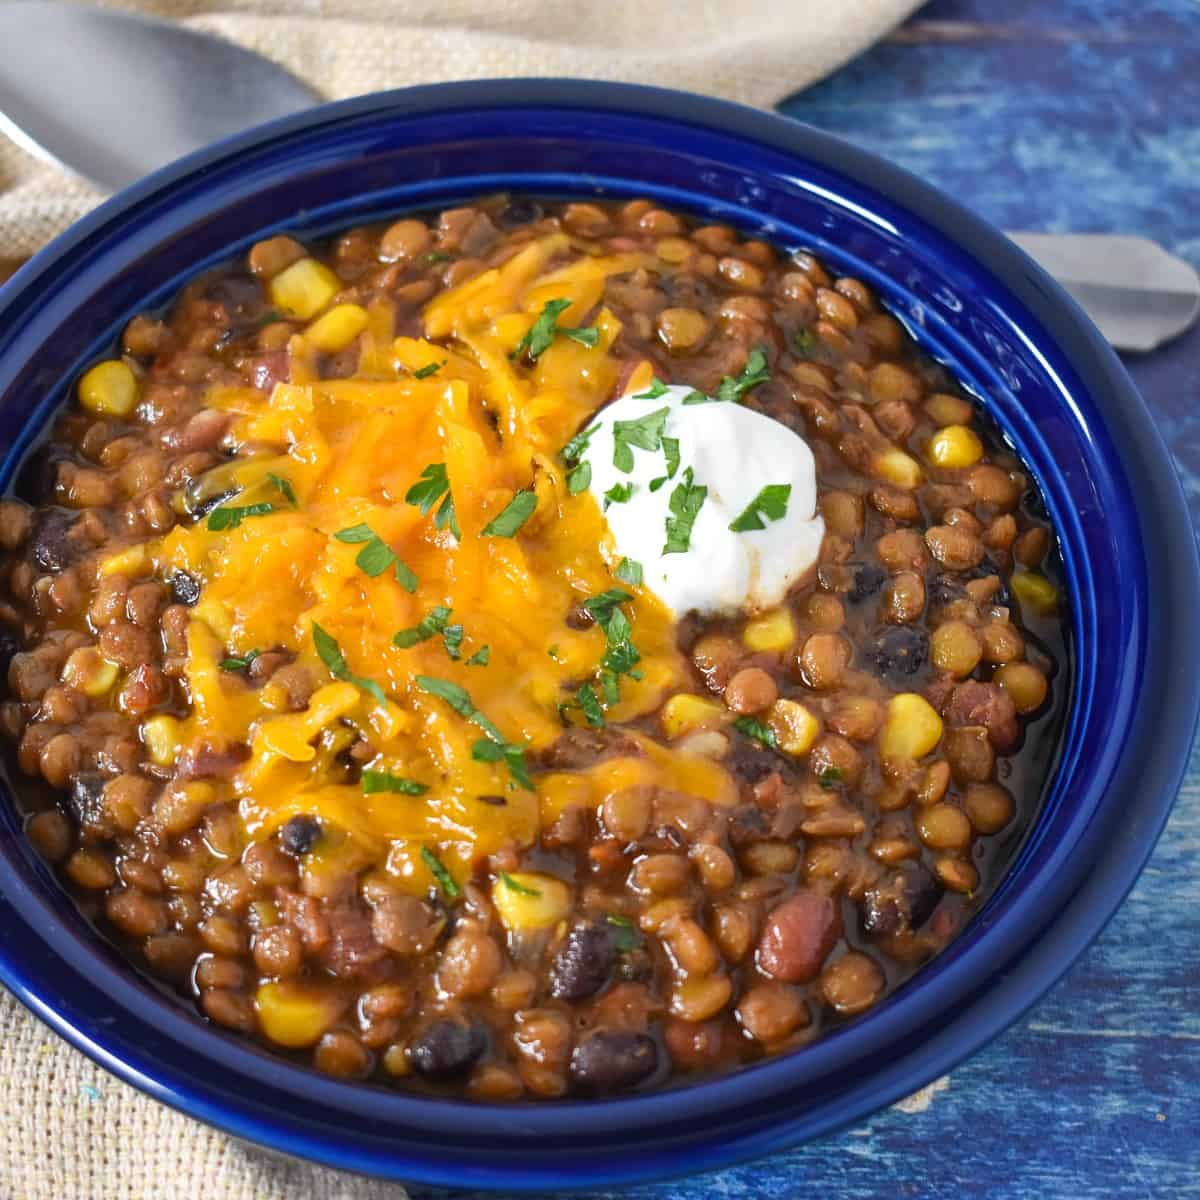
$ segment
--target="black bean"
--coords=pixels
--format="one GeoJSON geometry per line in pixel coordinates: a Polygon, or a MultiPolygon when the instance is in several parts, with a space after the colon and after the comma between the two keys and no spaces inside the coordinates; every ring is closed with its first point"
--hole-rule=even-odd
{"type": "Polygon", "coordinates": [[[60,464],[67,458],[61,450],[55,451],[45,446],[37,447],[23,462],[18,473],[15,488],[18,495],[35,504],[52,502],[55,495],[60,464]]]}
{"type": "Polygon", "coordinates": [[[572,607],[568,612],[565,620],[568,628],[577,631],[585,630],[595,623],[595,619],[592,613],[580,603],[572,607]]]}
{"type": "Polygon", "coordinates": [[[761,743],[743,736],[735,739],[728,755],[724,760],[724,764],[738,780],[751,784],[758,783],[778,769],[779,763],[777,758],[763,749],[761,743]]]}
{"type": "Polygon", "coordinates": [[[44,572],[59,572],[70,566],[77,556],[78,550],[68,537],[69,531],[75,520],[74,514],[58,509],[41,510],[35,519],[35,529],[29,544],[29,553],[35,565],[44,572]]]}
{"type": "Polygon", "coordinates": [[[173,597],[176,602],[188,606],[193,606],[198,602],[201,592],[201,583],[192,576],[183,571],[175,571],[170,578],[170,584],[173,597]]]}
{"type": "Polygon", "coordinates": [[[713,290],[706,281],[697,276],[680,273],[669,277],[666,282],[666,288],[672,304],[678,307],[688,307],[698,309],[705,309],[713,303],[713,290]]]}
{"type": "Polygon", "coordinates": [[[297,857],[309,852],[321,835],[321,826],[317,818],[307,814],[293,816],[280,829],[280,845],[285,852],[297,857]]]}
{"type": "Polygon", "coordinates": [[[0,625],[0,688],[4,687],[4,682],[7,678],[9,667],[13,656],[21,650],[23,644],[20,631],[8,625],[0,625]]]}
{"type": "Polygon", "coordinates": [[[106,778],[102,773],[94,771],[79,771],[72,777],[67,797],[67,805],[78,824],[82,826],[94,826],[100,822],[103,812],[103,794],[106,778]]]}
{"type": "Polygon", "coordinates": [[[866,659],[883,679],[903,682],[911,678],[927,664],[929,653],[929,640],[925,633],[909,626],[887,626],[875,634],[866,646],[866,659]]]}
{"type": "Polygon", "coordinates": [[[573,1002],[582,1000],[601,990],[609,979],[616,957],[616,949],[610,927],[590,924],[578,926],[570,931],[552,966],[550,991],[555,998],[573,1002]]]}
{"type": "Polygon", "coordinates": [[[927,921],[943,895],[943,888],[926,868],[918,864],[899,870],[866,892],[862,908],[862,920],[865,933],[876,936],[890,936],[898,933],[917,930],[927,921]]]}
{"type": "Polygon", "coordinates": [[[928,586],[928,598],[930,606],[934,608],[943,607],[967,597],[966,589],[962,580],[954,576],[942,574],[935,577],[928,586]]]}
{"type": "Polygon", "coordinates": [[[577,1090],[590,1094],[600,1094],[621,1090],[635,1086],[653,1073],[658,1065],[658,1051],[655,1042],[646,1034],[623,1031],[594,1033],[576,1046],[570,1061],[570,1076],[577,1090]]]}
{"type": "Polygon", "coordinates": [[[464,1077],[487,1049],[488,1039],[483,1029],[477,1024],[468,1024],[455,1020],[439,1020],[430,1025],[411,1042],[408,1048],[409,1062],[415,1072],[427,1080],[446,1081],[464,1077]]]}
{"type": "Polygon", "coordinates": [[[544,212],[540,204],[528,197],[517,197],[510,201],[497,217],[500,226],[506,229],[513,229],[542,219],[544,212]]]}
{"type": "Polygon", "coordinates": [[[616,978],[623,982],[640,983],[649,982],[654,974],[654,965],[649,953],[644,947],[640,946],[629,950],[622,951],[619,956],[615,971],[616,978]]]}
{"type": "Polygon", "coordinates": [[[887,578],[886,572],[874,562],[857,565],[851,564],[854,568],[854,582],[847,598],[850,603],[857,604],[876,594],[880,589],[887,578]]]}
{"type": "Polygon", "coordinates": [[[227,275],[213,281],[205,289],[205,298],[221,305],[230,323],[238,327],[251,327],[257,324],[264,307],[262,287],[256,279],[246,276],[235,276],[227,275]]]}

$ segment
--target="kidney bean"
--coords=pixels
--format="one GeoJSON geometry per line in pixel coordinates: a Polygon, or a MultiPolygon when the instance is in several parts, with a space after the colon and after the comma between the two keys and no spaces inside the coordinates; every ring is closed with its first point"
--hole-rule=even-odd
{"type": "Polygon", "coordinates": [[[824,960],[840,937],[842,925],[840,911],[835,901],[828,896],[802,889],[768,913],[758,944],[757,961],[760,969],[774,978],[789,983],[805,982],[816,977],[824,960]]]}

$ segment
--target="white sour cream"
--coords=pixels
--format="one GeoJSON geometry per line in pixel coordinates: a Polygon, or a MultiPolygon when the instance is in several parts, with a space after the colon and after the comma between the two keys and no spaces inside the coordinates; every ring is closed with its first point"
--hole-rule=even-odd
{"type": "Polygon", "coordinates": [[[657,594],[677,618],[693,610],[703,613],[764,610],[780,603],[787,591],[816,563],[825,527],[816,510],[815,462],[807,442],[780,423],[735,402],[681,403],[693,389],[671,385],[662,396],[646,400],[627,394],[597,414],[584,458],[591,466],[590,491],[604,509],[606,492],[615,486],[634,489],[626,502],[609,503],[605,514],[618,554],[642,564],[645,585],[657,594]],[[678,439],[679,463],[675,476],[652,491],[649,484],[667,473],[666,451],[631,447],[633,470],[627,473],[614,465],[614,430],[617,423],[643,419],[667,408],[663,437],[678,439]],[[708,490],[692,527],[687,552],[664,554],[671,499],[690,467],[695,484],[708,490]],[[728,527],[754,502],[765,485],[791,485],[784,516],[774,521],[760,514],[764,528],[737,533],[728,527]]]}

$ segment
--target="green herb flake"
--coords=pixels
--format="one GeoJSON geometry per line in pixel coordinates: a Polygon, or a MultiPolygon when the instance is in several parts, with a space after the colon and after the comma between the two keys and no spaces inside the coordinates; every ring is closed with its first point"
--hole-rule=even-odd
{"type": "Polygon", "coordinates": [[[315,621],[312,624],[313,639],[318,655],[333,677],[353,684],[370,695],[381,704],[387,703],[387,698],[382,688],[374,681],[357,676],[352,673],[336,640],[315,621]]]}
{"type": "Polygon", "coordinates": [[[483,528],[480,536],[513,537],[528,520],[537,507],[537,496],[532,489],[522,489],[517,492],[505,508],[483,528]]]}
{"type": "Polygon", "coordinates": [[[553,660],[558,661],[558,659],[560,648],[558,644],[552,644],[547,651],[548,656],[553,660]]]}
{"type": "Polygon", "coordinates": [[[663,432],[670,410],[664,407],[642,417],[630,420],[614,422],[613,431],[614,448],[613,453],[614,466],[625,473],[632,473],[634,462],[632,451],[634,447],[650,451],[660,450],[663,432]]]}
{"type": "Polygon", "coordinates": [[[545,303],[541,313],[510,355],[513,360],[526,355],[530,361],[536,361],[552,344],[556,335],[560,334],[590,348],[595,346],[599,339],[599,329],[595,327],[576,328],[558,327],[558,318],[573,304],[570,299],[553,299],[545,303]]]}
{"type": "Polygon", "coordinates": [[[681,553],[689,551],[691,535],[695,522],[707,496],[707,487],[695,484],[692,467],[687,467],[682,480],[673,491],[669,503],[670,516],[666,517],[666,540],[662,554],[681,553]]]}
{"type": "Polygon", "coordinates": [[[598,344],[600,332],[597,326],[590,327],[560,328],[556,331],[571,340],[590,348],[594,348],[598,344]]]}
{"type": "Polygon", "coordinates": [[[641,938],[634,923],[628,918],[620,914],[606,914],[606,921],[613,929],[613,944],[616,950],[621,953],[627,953],[638,948],[641,943],[641,938]]]}
{"type": "Polygon", "coordinates": [[[362,548],[356,557],[356,566],[371,578],[377,577],[393,567],[397,581],[410,593],[415,592],[418,582],[416,575],[396,556],[382,539],[365,522],[354,526],[345,528],[334,533],[334,539],[345,544],[361,544],[362,548]]]}
{"type": "Polygon", "coordinates": [[[457,899],[461,894],[461,889],[453,877],[427,845],[421,847],[420,856],[422,860],[428,868],[443,892],[449,899],[457,899]]]}
{"type": "Polygon", "coordinates": [[[276,511],[274,505],[268,501],[244,506],[223,505],[213,509],[208,515],[206,526],[209,531],[220,531],[239,528],[244,519],[268,515],[276,511]]]}
{"type": "Polygon", "coordinates": [[[736,379],[726,376],[720,382],[716,395],[717,401],[740,402],[747,392],[771,379],[765,353],[757,346],[749,352],[745,365],[736,379]]]}
{"type": "Polygon", "coordinates": [[[496,742],[485,738],[475,742],[472,747],[472,756],[476,761],[493,762],[504,761],[514,781],[523,788],[533,791],[533,784],[528,772],[524,757],[524,748],[513,744],[496,742]]]}
{"type": "Polygon", "coordinates": [[[774,522],[782,519],[786,514],[791,488],[791,484],[774,484],[764,486],[745,509],[728,527],[733,532],[744,532],[766,529],[766,521],[774,522]]]}
{"type": "Polygon", "coordinates": [[[521,895],[536,898],[542,897],[541,891],[523,884],[508,873],[502,871],[498,874],[505,887],[515,893],[521,895]]]}
{"type": "Polygon", "coordinates": [[[647,391],[640,393],[634,395],[633,399],[657,399],[668,393],[668,388],[656,375],[652,380],[647,391]]]}
{"type": "Polygon", "coordinates": [[[617,579],[632,586],[641,586],[643,579],[643,564],[625,557],[618,563],[614,574],[617,579]]]}
{"type": "Polygon", "coordinates": [[[590,462],[584,461],[572,468],[567,476],[567,487],[569,495],[576,495],[587,489],[591,482],[592,476],[592,468],[590,462]]]}
{"type": "Polygon", "coordinates": [[[461,540],[462,535],[456,516],[445,463],[433,463],[425,467],[416,483],[409,488],[405,495],[405,502],[417,507],[423,516],[427,515],[437,501],[442,500],[435,514],[435,526],[439,529],[448,527],[455,538],[461,540]]]}
{"type": "Polygon", "coordinates": [[[680,404],[687,406],[710,403],[715,402],[715,398],[699,390],[694,390],[685,395],[680,404]]]}
{"type": "Polygon", "coordinates": [[[426,379],[437,373],[445,365],[448,360],[441,360],[443,361],[429,363],[422,367],[411,372],[414,379],[426,379]]]}
{"type": "Polygon", "coordinates": [[[606,511],[613,503],[625,503],[629,501],[635,489],[633,482],[623,483],[617,483],[604,492],[604,499],[603,510],[606,511]]]}
{"type": "Polygon", "coordinates": [[[559,453],[564,462],[569,464],[578,461],[587,450],[591,436],[601,427],[599,422],[580,431],[563,446],[559,453]]]}
{"type": "Polygon", "coordinates": [[[400,630],[393,635],[392,644],[399,648],[410,648],[445,631],[452,611],[450,607],[436,606],[414,626],[400,630]]]}
{"type": "Polygon", "coordinates": [[[831,790],[840,782],[844,779],[844,772],[839,768],[835,766],[827,766],[821,770],[818,776],[818,781],[821,788],[825,790],[831,790]]]}
{"type": "Polygon", "coordinates": [[[458,661],[461,657],[460,649],[464,636],[464,627],[460,624],[446,626],[442,633],[443,645],[450,660],[458,661]]]}
{"type": "Polygon", "coordinates": [[[247,670],[261,652],[257,649],[252,649],[241,656],[232,656],[220,661],[219,666],[223,671],[236,672],[247,670]]]}
{"type": "Polygon", "coordinates": [[[272,484],[285,498],[292,508],[298,508],[298,502],[292,484],[287,478],[268,471],[266,477],[272,484]]]}
{"type": "Polygon", "coordinates": [[[758,741],[772,749],[778,749],[778,742],[774,731],[758,720],[747,716],[742,716],[734,719],[733,726],[746,736],[758,741]]]}
{"type": "Polygon", "coordinates": [[[450,261],[452,256],[448,253],[437,251],[426,253],[425,261],[428,266],[450,261]]]}
{"type": "Polygon", "coordinates": [[[393,793],[414,796],[419,796],[429,791],[429,787],[414,780],[382,770],[363,769],[361,776],[362,794],[393,793]]]}
{"type": "Polygon", "coordinates": [[[576,700],[588,723],[592,728],[603,728],[606,723],[602,707],[591,684],[583,684],[576,693],[576,700]]]}
{"type": "Polygon", "coordinates": [[[488,737],[475,742],[472,747],[472,756],[476,761],[493,762],[504,760],[514,780],[521,786],[531,790],[533,785],[529,776],[522,747],[507,742],[499,730],[473,703],[467,690],[450,681],[425,675],[416,675],[415,682],[421,690],[446,702],[455,712],[484,731],[488,737]]]}
{"type": "Polygon", "coordinates": [[[811,330],[803,328],[796,331],[793,336],[793,346],[797,353],[805,357],[809,357],[816,346],[816,337],[811,330]]]}
{"type": "Polygon", "coordinates": [[[666,474],[651,481],[649,485],[649,491],[655,492],[676,475],[680,464],[679,440],[665,435],[660,439],[666,463],[666,474]]]}
{"type": "Polygon", "coordinates": [[[465,665],[470,666],[487,666],[490,659],[490,645],[484,645],[467,659],[465,665]]]}

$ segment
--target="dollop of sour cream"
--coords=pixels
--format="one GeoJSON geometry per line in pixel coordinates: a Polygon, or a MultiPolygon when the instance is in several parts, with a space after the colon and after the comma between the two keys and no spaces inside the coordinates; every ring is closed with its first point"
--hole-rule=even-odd
{"type": "Polygon", "coordinates": [[[651,399],[642,392],[623,396],[596,415],[583,458],[591,465],[589,489],[604,510],[617,555],[641,563],[645,583],[678,618],[691,611],[709,614],[767,609],[779,603],[787,592],[817,561],[825,527],[816,509],[815,462],[805,439],[775,420],[729,400],[697,403],[695,390],[675,384],[651,399]],[[686,536],[687,549],[666,552],[669,540],[678,546],[683,539],[677,519],[682,515],[686,526],[689,503],[695,517],[686,536]],[[677,442],[678,463],[673,475],[660,483],[675,455],[677,442]],[[668,539],[668,518],[676,519],[675,538],[668,539]],[[697,511],[698,488],[707,489],[697,511]],[[658,446],[652,450],[636,444],[640,441],[658,446]],[[779,498],[788,489],[782,514],[779,498]]]}

